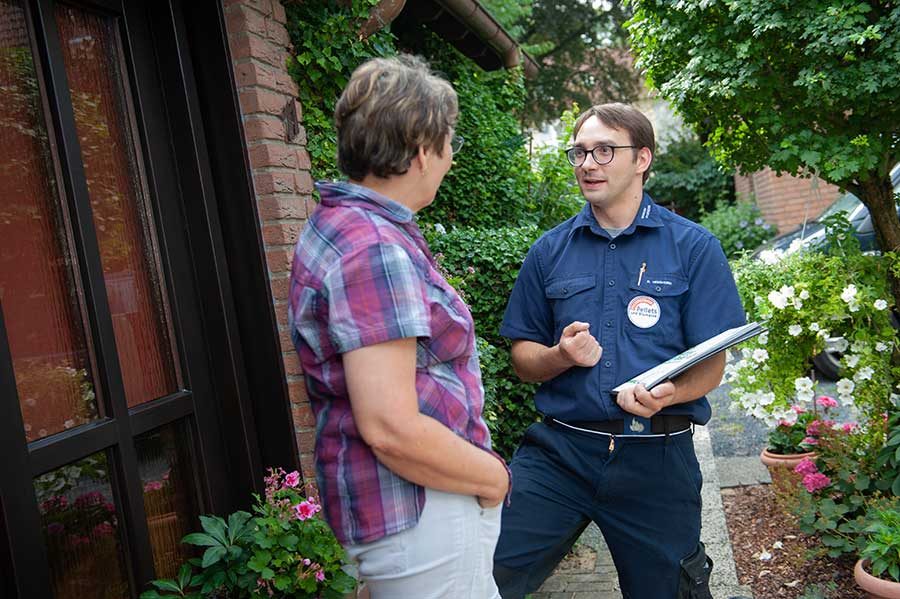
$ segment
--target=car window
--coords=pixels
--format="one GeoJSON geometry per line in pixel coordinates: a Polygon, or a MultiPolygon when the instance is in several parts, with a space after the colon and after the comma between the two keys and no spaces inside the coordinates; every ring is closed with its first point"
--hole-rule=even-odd
{"type": "Polygon", "coordinates": [[[846,193],[840,197],[822,213],[818,220],[822,220],[827,217],[831,216],[841,211],[847,212],[848,217],[853,213],[854,209],[860,206],[861,204],[860,200],[854,195],[850,193],[846,193]]]}

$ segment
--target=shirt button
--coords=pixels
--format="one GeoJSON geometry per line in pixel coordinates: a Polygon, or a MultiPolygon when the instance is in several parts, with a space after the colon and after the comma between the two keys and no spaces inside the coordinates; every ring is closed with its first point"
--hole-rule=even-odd
{"type": "Polygon", "coordinates": [[[604,362],[604,366],[607,368],[611,367],[611,361],[608,361],[608,360],[604,362]]]}
{"type": "Polygon", "coordinates": [[[608,328],[612,326],[612,322],[611,320],[607,320],[605,324],[606,327],[608,328]]]}
{"type": "Polygon", "coordinates": [[[609,249],[614,250],[616,249],[616,244],[614,243],[610,243],[609,245],[609,249]]]}
{"type": "Polygon", "coordinates": [[[609,288],[610,287],[614,287],[615,286],[615,282],[614,280],[610,280],[608,283],[609,288]]]}

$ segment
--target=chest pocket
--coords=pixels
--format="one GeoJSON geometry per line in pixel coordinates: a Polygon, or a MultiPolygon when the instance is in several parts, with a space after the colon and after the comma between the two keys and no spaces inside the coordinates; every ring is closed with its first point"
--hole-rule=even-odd
{"type": "Polygon", "coordinates": [[[545,295],[551,306],[557,331],[556,335],[557,339],[562,328],[574,321],[590,322],[599,299],[596,289],[596,276],[592,274],[584,274],[551,280],[545,288],[545,295]]]}
{"type": "Polygon", "coordinates": [[[674,334],[680,335],[681,327],[681,307],[689,287],[687,280],[679,274],[657,273],[646,273],[639,286],[635,281],[631,286],[626,297],[626,326],[629,331],[640,334],[662,335],[670,337],[674,334]],[[651,300],[640,299],[642,296],[651,300]]]}

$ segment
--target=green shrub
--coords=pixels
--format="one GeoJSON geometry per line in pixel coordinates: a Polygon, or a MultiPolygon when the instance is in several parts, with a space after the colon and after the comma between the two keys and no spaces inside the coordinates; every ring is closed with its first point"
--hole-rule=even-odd
{"type": "Polygon", "coordinates": [[[744,251],[753,250],[763,242],[773,237],[776,231],[774,227],[764,221],[756,205],[748,202],[741,202],[731,205],[720,202],[713,211],[703,216],[699,222],[719,239],[728,258],[735,257],[744,251]]]}
{"type": "Polygon", "coordinates": [[[647,192],[660,204],[672,207],[681,215],[696,221],[720,203],[731,204],[734,200],[733,170],[729,171],[718,165],[700,141],[693,138],[687,138],[670,142],[663,152],[658,153],[654,158],[650,177],[646,185],[647,192]]]}
{"type": "Polygon", "coordinates": [[[530,195],[539,228],[546,231],[574,215],[581,209],[585,201],[579,190],[572,167],[566,159],[564,151],[572,142],[574,123],[580,111],[578,104],[573,104],[572,108],[564,112],[560,119],[563,125],[563,133],[556,145],[544,147],[533,153],[532,160],[535,181],[530,195]]]}
{"type": "Polygon", "coordinates": [[[479,348],[485,394],[485,418],[491,430],[495,449],[508,460],[520,440],[524,429],[538,418],[533,401],[535,385],[524,383],[517,377],[510,362],[509,341],[499,335],[499,329],[508,299],[522,262],[528,250],[541,232],[535,226],[488,229],[457,228],[441,234],[442,227],[426,225],[423,230],[436,257],[452,284],[461,291],[473,315],[479,337],[479,348]]]}

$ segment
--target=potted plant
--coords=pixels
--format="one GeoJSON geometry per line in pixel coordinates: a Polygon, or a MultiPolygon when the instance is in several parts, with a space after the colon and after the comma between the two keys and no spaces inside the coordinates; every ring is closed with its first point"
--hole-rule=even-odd
{"type": "Polygon", "coordinates": [[[858,541],[860,559],[856,563],[854,570],[854,577],[858,586],[869,594],[871,599],[900,599],[900,500],[893,498],[891,500],[876,503],[866,514],[864,527],[858,541]]]}
{"type": "Polygon", "coordinates": [[[340,599],[355,588],[357,581],[344,570],[344,551],[325,522],[317,514],[321,509],[315,498],[303,496],[299,473],[269,470],[264,497],[254,496],[253,514],[242,511],[235,512],[225,519],[217,516],[200,516],[203,532],[187,534],[182,542],[205,549],[202,557],[192,559],[182,565],[177,578],[151,581],[154,589],[143,592],[140,599],[186,598],[195,599],[243,599],[247,598],[340,599]]]}

